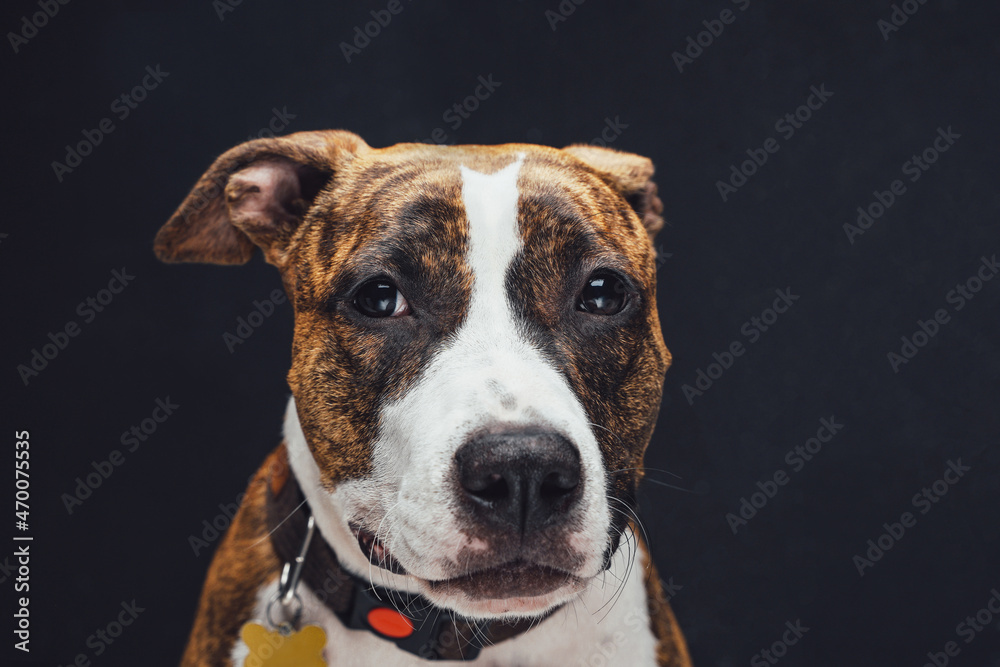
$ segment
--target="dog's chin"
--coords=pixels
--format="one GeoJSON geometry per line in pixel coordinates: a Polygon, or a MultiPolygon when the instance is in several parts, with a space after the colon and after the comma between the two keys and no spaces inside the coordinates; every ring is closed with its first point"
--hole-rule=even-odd
{"type": "Polygon", "coordinates": [[[417,580],[424,596],[438,606],[451,609],[465,616],[477,618],[529,617],[538,616],[567,601],[585,589],[586,581],[571,573],[542,565],[520,561],[513,562],[480,570],[458,577],[442,580],[417,580]]]}

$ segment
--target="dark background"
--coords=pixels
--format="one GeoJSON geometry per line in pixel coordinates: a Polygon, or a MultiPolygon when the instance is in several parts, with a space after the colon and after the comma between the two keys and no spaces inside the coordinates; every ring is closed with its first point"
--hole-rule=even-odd
{"type": "MultiPolygon", "coordinates": [[[[31,431],[31,655],[43,664],[68,664],[83,652],[97,665],[177,664],[212,550],[195,555],[189,541],[245,488],[247,478],[279,440],[291,336],[291,308],[286,302],[231,354],[221,338],[279,285],[277,272],[258,258],[241,268],[158,264],[150,250],[153,236],[216,155],[267,127],[276,109],[292,114],[284,131],[349,128],[375,146],[425,139],[442,126],[450,143],[536,142],[558,146],[599,138],[608,118],[622,127],[610,146],[652,157],[669,224],[660,235],[659,309],[666,340],[674,355],[642,494],[644,521],[662,577],[678,587],[672,602],[698,666],[746,665],[798,618],[809,630],[780,662],[789,665],[921,665],[952,640],[962,649],[953,666],[1000,666],[1000,617],[966,643],[955,626],[984,607],[1000,580],[1000,457],[997,453],[1000,279],[989,282],[959,311],[945,296],[998,251],[998,16],[989,3],[928,0],[885,40],[877,24],[894,12],[889,0],[867,3],[667,2],[627,3],[587,0],[552,29],[546,13],[560,2],[410,3],[348,64],[339,46],[388,4],[244,1],[219,17],[218,3],[153,2],[122,10],[77,0],[64,6],[15,53],[7,38],[0,47],[5,77],[4,186],[7,215],[0,221],[5,353],[3,470],[11,470],[15,429],[31,431]],[[151,415],[157,398],[181,406],[69,515],[62,499],[120,444],[121,433],[151,415]],[[82,331],[26,387],[16,368],[72,320],[82,331]],[[715,185],[772,136],[781,148],[724,203],[715,185]],[[842,227],[900,178],[907,190],[853,245],[842,227]],[[852,560],[908,510],[917,523],[861,577],[852,560]],[[886,357],[942,307],[952,319],[895,373],[886,357]],[[735,535],[725,518],[780,469],[791,478],[735,535]],[[60,182],[51,165],[107,116],[116,128],[60,182]],[[783,458],[832,416],[845,427],[798,473],[783,458]],[[704,394],[688,401],[681,390],[736,340],[747,348],[704,394]],[[123,267],[136,278],[89,324],[75,310],[123,267]],[[775,123],[822,84],[832,95],[790,139],[776,132],[775,123]],[[736,17],[681,73],[672,57],[728,7],[736,17]],[[900,167],[932,144],[940,126],[961,136],[916,183],[900,167]],[[99,657],[86,642],[132,600],[145,611],[99,657]],[[800,298],[752,345],[740,328],[770,305],[780,287],[800,298]],[[971,469],[924,515],[910,501],[958,459],[971,469]],[[501,85],[455,130],[441,116],[490,74],[501,85]],[[122,121],[110,104],[158,65],[169,75],[122,121]]],[[[23,17],[40,11],[35,1],[5,2],[0,29],[20,32],[23,17]]],[[[10,653],[13,574],[1,572],[3,653],[10,653]]],[[[13,471],[4,473],[2,507],[11,507],[13,471]]],[[[18,532],[4,521],[3,542],[18,532]]]]}

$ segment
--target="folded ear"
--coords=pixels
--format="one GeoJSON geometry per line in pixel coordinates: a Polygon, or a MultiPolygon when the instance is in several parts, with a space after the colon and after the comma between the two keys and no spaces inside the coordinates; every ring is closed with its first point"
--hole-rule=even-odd
{"type": "Polygon", "coordinates": [[[334,130],[317,132],[302,132],[283,137],[252,140],[230,149],[216,160],[156,236],[154,247],[157,257],[164,262],[202,262],[222,264],[239,264],[250,260],[254,245],[261,247],[268,262],[281,266],[288,242],[319,193],[338,169],[355,156],[370,149],[361,138],[350,132],[334,130]]]}
{"type": "Polygon", "coordinates": [[[657,186],[651,179],[654,172],[654,166],[649,158],[612,149],[583,144],[574,144],[563,149],[595,170],[620,192],[637,214],[652,239],[664,224],[662,215],[663,205],[657,194],[657,186]]]}

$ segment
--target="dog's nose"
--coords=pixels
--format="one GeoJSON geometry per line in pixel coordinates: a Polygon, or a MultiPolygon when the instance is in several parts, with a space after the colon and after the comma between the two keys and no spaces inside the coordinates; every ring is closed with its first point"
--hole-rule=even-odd
{"type": "Polygon", "coordinates": [[[494,529],[524,534],[561,521],[579,498],[581,485],[580,454],[567,439],[554,432],[510,432],[479,436],[464,444],[456,453],[460,490],[464,502],[474,513],[479,522],[494,529]]]}

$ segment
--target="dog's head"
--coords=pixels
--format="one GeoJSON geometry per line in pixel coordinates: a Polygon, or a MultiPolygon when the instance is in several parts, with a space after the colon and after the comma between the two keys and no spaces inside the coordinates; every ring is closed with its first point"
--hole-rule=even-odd
{"type": "Polygon", "coordinates": [[[156,238],[156,252],[162,260],[243,264],[257,245],[279,270],[296,312],[290,383],[295,402],[286,427],[291,462],[323,530],[345,567],[364,577],[374,568],[388,585],[420,592],[437,604],[476,617],[539,615],[574,596],[605,569],[631,517],[644,453],[655,422],[670,356],[662,338],[655,302],[655,259],[651,238],[663,223],[648,158],[585,145],[560,149],[531,145],[441,147],[409,143],[375,150],[351,132],[329,130],[247,142],[227,152],[215,162],[156,238]]]}

